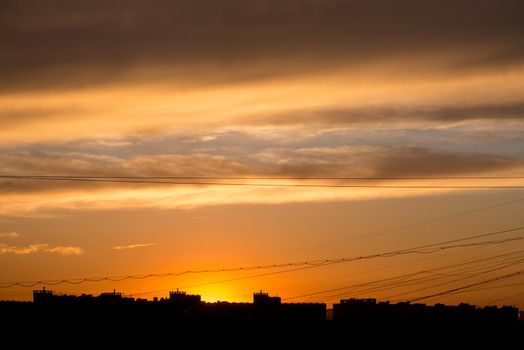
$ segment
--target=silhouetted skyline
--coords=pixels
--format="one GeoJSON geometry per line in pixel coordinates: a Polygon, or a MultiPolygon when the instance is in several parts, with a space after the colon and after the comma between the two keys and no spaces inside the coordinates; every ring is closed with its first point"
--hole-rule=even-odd
{"type": "Polygon", "coordinates": [[[58,309],[66,307],[119,304],[129,306],[161,303],[173,313],[191,320],[210,317],[248,321],[260,317],[274,321],[305,323],[309,322],[332,321],[347,323],[352,325],[375,324],[382,324],[404,322],[410,324],[416,324],[422,322],[439,324],[440,323],[488,323],[496,325],[515,325],[519,320],[519,309],[512,306],[495,306],[479,307],[465,303],[454,305],[437,304],[430,306],[420,303],[412,303],[407,302],[393,303],[386,301],[377,302],[374,298],[361,299],[357,298],[341,299],[339,303],[334,304],[329,315],[326,303],[282,303],[281,297],[273,296],[261,290],[253,293],[252,303],[231,303],[225,300],[212,303],[203,302],[199,294],[189,294],[184,291],[176,290],[172,291],[165,297],[148,300],[144,298],[135,298],[127,296],[115,289],[111,292],[104,292],[97,296],[86,294],[77,295],[57,294],[44,287],[40,290],[33,290],[33,304],[58,309]]]}
{"type": "Polygon", "coordinates": [[[253,293],[251,302],[238,303],[225,301],[203,302],[200,295],[178,290],[171,291],[163,297],[150,300],[128,297],[116,290],[95,296],[86,294],[76,295],[60,295],[44,288],[33,292],[33,302],[16,302],[0,301],[0,328],[8,338],[24,333],[42,336],[57,334],[75,339],[83,339],[87,342],[100,339],[123,342],[150,339],[148,338],[185,340],[192,339],[230,344],[244,339],[251,344],[258,339],[262,342],[291,341],[295,344],[322,340],[328,343],[337,343],[351,336],[352,341],[369,341],[371,335],[379,335],[385,339],[374,339],[374,343],[383,341],[391,345],[400,341],[404,343],[435,336],[434,344],[453,340],[455,344],[465,342],[469,344],[496,340],[499,345],[513,342],[524,334],[524,321],[519,319],[517,308],[507,306],[477,307],[469,304],[451,305],[438,304],[431,306],[422,304],[378,302],[374,299],[343,299],[333,305],[333,309],[327,309],[325,303],[284,303],[281,299],[261,290],[253,293]]]}

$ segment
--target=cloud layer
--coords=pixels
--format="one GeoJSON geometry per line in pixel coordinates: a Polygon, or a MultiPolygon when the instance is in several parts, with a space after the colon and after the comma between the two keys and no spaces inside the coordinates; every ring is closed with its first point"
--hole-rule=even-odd
{"type": "Polygon", "coordinates": [[[16,232],[3,232],[1,233],[0,234],[0,238],[15,238],[19,237],[19,234],[16,232]]]}
{"type": "Polygon", "coordinates": [[[72,255],[79,255],[83,254],[83,250],[81,248],[73,246],[53,246],[44,243],[32,244],[25,246],[11,246],[6,244],[0,243],[0,255],[4,254],[25,255],[38,253],[40,252],[56,254],[65,256],[72,255]]]}
{"type": "Polygon", "coordinates": [[[197,2],[178,1],[114,1],[109,4],[104,1],[28,1],[3,1],[0,13],[2,37],[0,73],[3,77],[0,89],[20,89],[80,87],[131,79],[146,75],[152,78],[168,77],[184,84],[195,84],[256,79],[335,66],[357,65],[364,61],[411,57],[423,54],[439,55],[443,52],[462,55],[450,65],[457,70],[513,65],[521,62],[524,54],[521,38],[524,28],[519,14],[524,10],[522,2],[517,0],[492,1],[488,0],[429,1],[403,0],[393,3],[384,0],[362,1],[321,1],[307,0],[282,2],[277,0],[221,1],[206,0],[197,2]]]}
{"type": "MultiPolygon", "coordinates": [[[[263,132],[221,132],[201,134],[174,134],[169,137],[114,140],[96,142],[84,140],[66,144],[45,145],[11,149],[0,156],[0,166],[10,173],[43,175],[56,174],[76,176],[149,176],[296,177],[407,177],[503,175],[521,175],[524,171],[524,154],[515,145],[524,143],[521,132],[480,126],[478,130],[458,128],[414,131],[381,129],[372,130],[346,129],[307,133],[281,129],[263,132]]],[[[7,215],[49,215],[61,210],[96,210],[144,208],[191,208],[210,205],[245,203],[261,203],[268,204],[313,201],[337,201],[447,193],[452,190],[392,190],[264,187],[202,186],[167,184],[91,183],[92,182],[2,179],[0,190],[5,200],[0,206],[0,213],[7,215]]],[[[501,180],[495,183],[483,181],[466,184],[483,185],[489,184],[504,185],[521,184],[518,180],[501,180]]],[[[424,182],[410,181],[401,185],[443,185],[442,181],[424,182]]],[[[249,180],[254,183],[296,183],[290,180],[249,180]]],[[[399,183],[382,181],[364,184],[394,185],[399,183]]],[[[459,181],[446,181],[445,185],[464,185],[459,181]]],[[[316,180],[307,183],[334,184],[316,180]]]]}
{"type": "MultiPolygon", "coordinates": [[[[524,61],[522,1],[514,0],[343,1],[289,0],[163,1],[24,1],[3,1],[0,7],[0,167],[3,174],[118,176],[377,176],[522,175],[524,163],[524,61]]],[[[383,196],[412,195],[416,192],[371,193],[363,191],[285,191],[257,188],[244,189],[15,180],[1,179],[0,192],[6,198],[0,205],[0,214],[31,215],[48,210],[78,210],[152,206],[165,208],[236,203],[275,203],[317,200],[345,200],[383,196]]]]}
{"type": "MultiPolygon", "coordinates": [[[[83,152],[72,152],[53,150],[17,150],[0,155],[0,166],[7,173],[15,174],[89,176],[137,176],[258,177],[280,176],[285,177],[356,177],[448,176],[489,174],[498,172],[513,173],[524,167],[523,153],[510,154],[508,149],[515,145],[516,139],[502,140],[494,139],[484,151],[478,143],[485,143],[485,139],[479,136],[479,140],[472,139],[470,147],[462,150],[460,144],[449,149],[430,148],[419,145],[417,138],[412,138],[413,145],[396,145],[386,146],[363,140],[348,140],[348,135],[341,131],[327,135],[318,135],[290,141],[264,139],[260,136],[240,133],[218,136],[211,140],[194,139],[170,153],[162,153],[162,147],[156,151],[147,143],[119,147],[111,151],[105,148],[106,154],[95,153],[97,149],[85,148],[83,152]]],[[[66,188],[89,188],[128,187],[133,185],[104,184],[63,181],[46,181],[2,179],[0,191],[4,193],[25,193],[46,190],[60,190],[66,188]]],[[[446,132],[435,135],[435,139],[443,138],[440,142],[446,144],[450,136],[446,132]]],[[[180,137],[173,136],[172,140],[163,139],[163,144],[177,143],[180,137]]],[[[380,138],[381,142],[387,144],[394,143],[395,137],[390,133],[391,141],[380,138]]],[[[422,141],[431,136],[422,134],[422,141]]],[[[493,132],[489,130],[488,135],[493,136],[493,132]]],[[[288,137],[294,137],[291,131],[288,137]]],[[[400,134],[399,138],[408,138],[400,134]]]]}
{"type": "Polygon", "coordinates": [[[134,249],[143,247],[147,247],[155,245],[155,243],[136,243],[138,244],[133,244],[114,246],[113,249],[116,250],[123,250],[134,249]]]}

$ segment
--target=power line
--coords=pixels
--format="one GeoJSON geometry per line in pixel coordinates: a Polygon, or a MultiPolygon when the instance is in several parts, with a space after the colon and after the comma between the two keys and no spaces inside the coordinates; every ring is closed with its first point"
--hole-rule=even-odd
{"type": "Polygon", "coordinates": [[[480,291],[494,289],[505,288],[510,287],[514,287],[523,286],[524,284],[524,282],[518,282],[516,283],[506,284],[502,285],[486,287],[478,288],[473,288],[469,291],[480,291]]]}
{"type": "Polygon", "coordinates": [[[257,260],[259,258],[264,258],[289,255],[310,250],[316,249],[335,244],[343,244],[348,242],[366,238],[372,236],[382,235],[401,230],[416,228],[437,222],[455,218],[484,211],[517,203],[524,201],[524,198],[518,198],[513,200],[497,203],[491,205],[464,211],[454,213],[415,222],[411,224],[403,225],[387,229],[379,230],[350,237],[328,241],[307,246],[261,255],[257,257],[240,259],[236,261],[240,264],[249,261],[257,260]]]}
{"type": "MultiPolygon", "coordinates": [[[[520,254],[524,253],[524,250],[517,251],[486,257],[479,258],[449,265],[443,266],[428,270],[421,270],[416,272],[408,273],[396,276],[365,282],[348,286],[334,288],[285,298],[283,300],[289,300],[312,296],[345,290],[347,292],[339,293],[328,297],[340,297],[348,294],[349,290],[359,289],[362,287],[373,286],[372,289],[359,290],[360,293],[393,286],[396,287],[396,283],[419,281],[419,279],[406,281],[405,279],[413,277],[418,275],[430,273],[443,270],[447,270],[461,266],[469,265],[498,258],[511,256],[516,254],[520,254]],[[387,284],[380,284],[385,282],[387,284]],[[396,282],[391,283],[392,281],[396,282]]],[[[426,280],[427,276],[422,278],[426,280]]],[[[522,257],[518,258],[522,260],[522,257]]]]}
{"type": "Polygon", "coordinates": [[[384,189],[524,189],[524,185],[374,185],[340,184],[314,184],[276,183],[260,183],[240,182],[180,181],[155,181],[138,179],[103,177],[105,178],[85,177],[60,177],[38,176],[12,176],[2,175],[0,178],[8,179],[21,180],[56,181],[88,182],[103,183],[148,184],[170,185],[211,186],[230,186],[237,187],[241,186],[252,187],[279,187],[302,188],[355,188],[384,189]]]}
{"type": "Polygon", "coordinates": [[[258,265],[243,267],[215,269],[189,270],[173,273],[158,273],[138,275],[116,276],[109,277],[87,278],[33,281],[0,283],[0,288],[9,288],[14,286],[29,287],[40,285],[79,284],[87,282],[96,282],[109,281],[118,282],[130,279],[144,279],[154,277],[173,277],[188,274],[231,272],[291,267],[312,266],[317,267],[360,260],[365,260],[384,257],[385,258],[410,254],[429,254],[445,250],[457,248],[477,246],[501,244],[514,241],[523,240],[524,236],[495,240],[449,245],[444,244],[453,243],[511,232],[523,230],[524,226],[516,228],[493,232],[447,241],[398,250],[374,254],[348,257],[316,260],[275,264],[258,265]]]}
{"type": "MultiPolygon", "coordinates": [[[[422,285],[429,282],[436,281],[441,281],[436,284],[415,289],[384,297],[383,299],[393,301],[391,302],[402,301],[407,301],[402,299],[395,300],[394,298],[408,294],[412,294],[421,291],[451,284],[484,275],[488,273],[504,269],[524,263],[524,258],[520,257],[506,260],[505,261],[494,266],[483,266],[475,267],[467,274],[462,274],[459,279],[447,280],[448,278],[455,277],[457,275],[449,274],[440,274],[436,276],[424,276],[412,279],[411,277],[417,275],[415,274],[395,277],[398,279],[389,283],[368,287],[370,288],[362,289],[353,290],[352,293],[360,294],[365,293],[374,292],[382,290],[389,290],[412,285],[422,285]],[[471,273],[476,270],[478,272],[471,273]]],[[[328,296],[332,299],[345,296],[348,292],[328,296]]],[[[458,271],[467,271],[469,268],[463,268],[458,271]]],[[[423,272],[431,273],[431,271],[425,271],[423,272]]]]}
{"type": "MultiPolygon", "coordinates": [[[[429,256],[425,256],[421,258],[413,260],[401,262],[400,263],[383,265],[369,269],[360,269],[357,271],[353,271],[349,273],[338,274],[327,278],[318,279],[285,286],[286,287],[279,287],[279,290],[292,288],[309,284],[318,284],[326,281],[339,279],[351,276],[366,274],[377,271],[381,271],[412,264],[416,264],[420,262],[429,260],[440,259],[444,257],[452,255],[461,254],[467,251],[475,250],[484,247],[480,246],[476,246],[478,247],[473,247],[459,251],[451,252],[445,252],[441,254],[437,254],[429,256]]],[[[345,287],[348,289],[353,288],[350,286],[345,287]]],[[[380,280],[375,282],[380,282],[380,280]]]]}
{"type": "MultiPolygon", "coordinates": [[[[219,284],[241,280],[267,276],[286,273],[314,268],[320,267],[318,266],[304,266],[306,267],[301,267],[283,270],[251,275],[231,278],[222,280],[201,283],[185,286],[179,288],[185,289],[189,289],[197,287],[205,286],[210,285],[219,284]]],[[[136,293],[130,294],[130,296],[143,295],[173,290],[173,287],[168,289],[162,289],[136,293]]],[[[332,265],[330,264],[323,264],[322,266],[332,265]]]]}
{"type": "Polygon", "coordinates": [[[362,181],[385,180],[469,180],[524,179],[524,176],[439,176],[417,177],[328,177],[300,176],[237,176],[102,176],[80,175],[16,175],[0,174],[0,178],[17,179],[55,179],[53,178],[63,179],[137,179],[141,180],[146,179],[173,180],[349,180],[362,181]]]}
{"type": "MultiPolygon", "coordinates": [[[[474,292],[487,290],[498,289],[513,287],[523,286],[524,282],[516,282],[518,283],[513,283],[509,284],[499,285],[484,287],[480,286],[480,288],[476,287],[474,287],[467,289],[448,293],[453,295],[462,293],[467,292],[474,292]]],[[[493,300],[493,298],[490,299],[493,301],[482,302],[482,304],[489,304],[495,301],[506,298],[504,297],[496,298],[498,299],[493,300]]],[[[520,292],[515,295],[519,295],[524,294],[521,290],[520,292]]],[[[492,282],[495,283],[497,282],[492,282]]]]}
{"type": "MultiPolygon", "coordinates": [[[[90,176],[84,175],[80,176],[64,175],[8,175],[2,174],[0,178],[31,179],[52,179],[57,178],[64,181],[72,180],[76,179],[90,181],[89,177],[96,180],[111,179],[223,179],[297,179],[306,180],[313,179],[336,180],[410,180],[417,179],[421,180],[436,179],[517,179],[524,178],[523,176],[459,176],[437,177],[220,177],[198,176],[90,176]]],[[[489,206],[452,214],[423,221],[417,222],[412,225],[400,226],[396,228],[360,235],[363,237],[374,234],[385,233],[401,229],[410,228],[421,226],[435,222],[478,212],[520,202],[524,201],[523,197],[518,199],[500,203],[489,206]]],[[[288,252],[294,252],[308,249],[312,249],[329,244],[334,243],[344,242],[348,239],[343,239],[290,250],[288,252]]],[[[281,252],[264,256],[282,255],[281,252]]],[[[253,259],[243,259],[244,261],[253,259]]]]}
{"type": "MultiPolygon", "coordinates": [[[[360,286],[370,285],[378,283],[382,281],[388,281],[396,279],[410,277],[422,273],[446,269],[457,266],[471,264],[480,261],[488,260],[511,255],[523,253],[524,251],[520,251],[512,252],[468,261],[448,266],[438,268],[431,270],[427,270],[384,279],[382,280],[367,282],[349,287],[336,288],[331,290],[324,291],[298,296],[285,298],[282,300],[289,300],[307,296],[315,295],[337,290],[354,288],[360,286]]],[[[244,276],[221,280],[201,283],[179,287],[183,289],[189,289],[197,287],[231,282],[236,281],[285,273],[321,267],[333,264],[332,262],[331,264],[327,264],[318,266],[309,266],[290,269],[259,274],[244,276]]],[[[168,291],[172,290],[174,288],[169,288],[165,289],[152,290],[148,291],[130,294],[130,296],[137,296],[168,291]]],[[[348,294],[346,293],[336,295],[338,296],[348,294]]],[[[413,281],[411,280],[407,282],[413,281]]]]}
{"type": "Polygon", "coordinates": [[[472,236],[470,236],[463,238],[434,243],[417,247],[413,249],[419,249],[428,248],[445,244],[453,243],[470,240],[472,239],[485,237],[503,234],[504,233],[508,233],[518,231],[524,229],[524,226],[520,227],[510,229],[504,230],[503,230],[472,236]]]}
{"type": "MultiPolygon", "coordinates": [[[[393,295],[386,298],[391,300],[391,299],[408,294],[412,294],[424,290],[431,289],[442,286],[447,284],[451,284],[457,282],[463,281],[464,279],[468,279],[480,276],[486,274],[490,272],[501,270],[510,267],[524,263],[524,259],[519,259],[519,260],[497,267],[487,270],[481,271],[471,276],[463,277],[442,283],[436,284],[429,286],[422,287],[417,289],[393,295]]],[[[435,279],[432,279],[428,281],[425,281],[428,282],[435,279]]]]}
{"type": "Polygon", "coordinates": [[[413,249],[427,248],[446,244],[464,241],[470,240],[472,239],[498,235],[505,233],[513,232],[518,231],[524,229],[524,226],[521,227],[513,228],[512,229],[502,230],[471,236],[466,237],[458,239],[451,240],[420,246],[413,249]]]}
{"type": "MultiPolygon", "coordinates": [[[[392,298],[436,287],[440,287],[444,285],[462,281],[466,279],[474,278],[488,273],[521,264],[524,260],[523,256],[518,256],[515,258],[505,259],[497,264],[493,264],[487,261],[484,263],[476,264],[477,261],[488,260],[509,255],[503,254],[502,255],[469,262],[463,265],[468,265],[474,263],[478,266],[466,267],[451,270],[457,272],[463,272],[458,274],[439,274],[435,276],[428,276],[410,280],[404,281],[390,287],[389,289],[396,289],[394,288],[409,286],[414,284],[419,285],[430,282],[445,280],[452,277],[460,276],[460,278],[454,280],[441,282],[435,285],[423,287],[418,289],[387,296],[385,299],[391,300],[392,298]]],[[[382,290],[386,288],[375,287],[364,291],[360,290],[359,292],[382,290]]],[[[446,270],[453,266],[444,268],[446,270]]],[[[509,256],[514,254],[510,253],[509,256]]],[[[520,251],[514,253],[520,253],[520,251]]]]}
{"type": "Polygon", "coordinates": [[[522,296],[524,294],[522,291],[518,291],[520,292],[509,294],[511,295],[503,294],[502,296],[498,296],[498,297],[494,299],[492,298],[487,301],[484,302],[484,304],[488,305],[492,305],[495,303],[505,299],[511,299],[518,296],[522,296]]]}
{"type": "MultiPolygon", "coordinates": [[[[189,289],[197,287],[226,283],[236,281],[267,276],[277,274],[309,269],[316,268],[319,266],[307,266],[303,267],[267,273],[258,274],[227,279],[215,281],[206,282],[185,286],[178,287],[184,289],[189,289]]],[[[172,290],[174,288],[168,288],[170,289],[165,289],[148,291],[137,293],[131,295],[143,295],[172,290]]],[[[392,266],[396,267],[397,266],[405,265],[406,262],[394,265],[388,265],[387,269],[392,266]]],[[[365,271],[361,271],[356,274],[363,273],[377,270],[376,268],[374,269],[365,271]]],[[[470,248],[471,249],[477,249],[483,247],[481,246],[470,248]]],[[[445,255],[453,254],[448,252],[440,256],[441,257],[445,255]]],[[[425,256],[422,260],[432,259],[425,256]]],[[[329,266],[329,264],[326,264],[319,267],[329,266]]],[[[383,267],[379,269],[385,269],[383,267]]]]}
{"type": "Polygon", "coordinates": [[[467,285],[455,288],[425,296],[414,298],[407,301],[411,302],[415,302],[440,296],[464,290],[478,286],[487,284],[502,280],[504,280],[523,274],[524,270],[519,271],[500,276],[485,280],[467,285]]]}

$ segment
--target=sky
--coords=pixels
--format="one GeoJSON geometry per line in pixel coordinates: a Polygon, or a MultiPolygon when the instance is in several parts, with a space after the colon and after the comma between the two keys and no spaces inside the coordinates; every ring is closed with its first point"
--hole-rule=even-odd
{"type": "MultiPolygon", "coordinates": [[[[195,185],[61,181],[0,178],[0,283],[132,275],[279,264],[374,254],[523,227],[524,190],[524,132],[524,2],[516,0],[367,0],[330,0],[70,1],[1,1],[0,7],[0,175],[39,175],[119,177],[237,177],[236,183],[267,185],[351,185],[412,186],[408,188],[195,185]],[[318,177],[417,178],[409,180],[325,180],[271,179],[266,178],[318,177]],[[427,186],[508,186],[514,188],[431,188],[427,186]],[[479,179],[446,179],[442,177],[500,177],[479,179]]],[[[287,272],[279,269],[210,273],[48,286],[60,293],[97,293],[115,288],[136,297],[164,296],[177,287],[202,296],[204,300],[250,301],[252,291],[262,289],[292,301],[321,301],[329,304],[346,297],[373,297],[392,300],[422,296],[482,281],[524,269],[524,244],[517,239],[486,246],[455,247],[430,254],[412,254],[344,263],[287,272]],[[422,280],[359,290],[356,285],[397,277],[416,272],[422,280]]],[[[524,305],[524,281],[520,276],[427,300],[432,302],[524,305]]],[[[1,299],[30,300],[31,288],[0,288],[1,299]]],[[[511,231],[495,238],[518,238],[522,231],[511,231]]]]}

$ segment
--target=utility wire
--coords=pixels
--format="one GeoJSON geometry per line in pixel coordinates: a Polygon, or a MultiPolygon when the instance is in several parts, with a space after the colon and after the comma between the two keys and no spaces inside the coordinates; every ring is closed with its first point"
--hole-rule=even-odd
{"type": "Polygon", "coordinates": [[[488,233],[471,236],[466,237],[458,239],[450,240],[437,243],[435,243],[419,246],[412,249],[417,249],[433,247],[446,244],[460,242],[470,240],[472,239],[498,235],[505,233],[513,232],[523,230],[524,226],[519,227],[510,229],[491,232],[488,233]]]}
{"type": "Polygon", "coordinates": [[[407,301],[409,302],[415,302],[433,298],[436,297],[445,295],[456,292],[483,285],[499,281],[504,280],[524,274],[524,269],[519,271],[515,272],[496,277],[467,285],[455,288],[432,294],[420,297],[414,298],[407,301]]]}
{"type": "MultiPolygon", "coordinates": [[[[373,272],[386,270],[402,266],[409,265],[413,265],[423,261],[438,259],[442,259],[444,257],[452,255],[461,254],[465,252],[478,249],[483,248],[482,246],[476,246],[478,247],[473,247],[459,251],[451,252],[445,252],[441,254],[437,254],[423,257],[415,260],[406,261],[394,264],[388,264],[384,266],[383,265],[374,268],[355,271],[348,273],[338,274],[325,278],[313,280],[308,280],[308,281],[285,286],[283,287],[279,287],[279,290],[284,290],[300,286],[307,285],[318,285],[323,282],[333,280],[344,278],[357,275],[368,274],[373,272]]],[[[351,288],[351,286],[347,286],[347,290],[351,288]]],[[[380,280],[375,282],[380,282],[380,280]]]]}
{"type": "MultiPolygon", "coordinates": [[[[275,271],[264,273],[245,276],[238,277],[227,279],[215,281],[201,283],[179,287],[182,289],[190,289],[203,286],[219,284],[248,279],[267,276],[285,273],[315,268],[320,267],[318,266],[307,266],[303,267],[299,267],[290,269],[275,271]]],[[[168,289],[162,289],[136,293],[130,294],[130,296],[144,295],[161,292],[170,291],[174,288],[170,288],[168,289]]],[[[325,264],[320,266],[326,266],[331,264],[325,264]]]]}
{"type": "MultiPolygon", "coordinates": [[[[456,282],[486,274],[486,273],[503,269],[516,265],[521,264],[524,260],[521,255],[517,257],[505,260],[499,263],[494,265],[488,262],[488,264],[484,263],[479,266],[475,266],[471,268],[467,267],[461,268],[454,271],[466,271],[468,274],[462,274],[457,280],[441,282],[438,284],[418,289],[416,291],[428,289],[456,282]]],[[[435,276],[425,276],[413,279],[405,278],[397,282],[375,286],[365,289],[356,289],[359,294],[378,291],[387,289],[388,290],[414,285],[420,285],[434,281],[440,281],[457,276],[449,273],[450,275],[442,274],[435,276]]],[[[416,292],[412,290],[411,291],[405,292],[399,294],[387,296],[385,299],[391,300],[392,298],[416,292]]],[[[330,296],[333,297],[340,297],[348,294],[347,292],[340,294],[330,296]]],[[[474,263],[476,261],[471,261],[462,265],[468,265],[474,263]]],[[[491,257],[485,260],[490,260],[498,257],[491,257]]],[[[454,266],[443,267],[446,270],[454,266]]],[[[479,259],[476,262],[483,260],[479,259]]],[[[505,256],[505,254],[499,256],[505,256]]],[[[458,266],[463,264],[457,264],[458,266]]]]}
{"type": "Polygon", "coordinates": [[[345,184],[317,184],[273,183],[226,182],[194,181],[155,181],[143,179],[116,178],[72,177],[27,176],[12,176],[2,175],[0,178],[8,179],[23,180],[56,181],[96,182],[101,183],[121,183],[178,185],[205,186],[227,186],[268,187],[312,188],[372,188],[395,189],[524,189],[524,185],[367,185],[345,184]]]}
{"type": "Polygon", "coordinates": [[[242,267],[215,269],[189,270],[174,273],[170,272],[168,273],[119,276],[92,278],[65,279],[59,280],[49,280],[18,282],[12,282],[0,283],[0,288],[7,288],[15,286],[28,287],[33,287],[37,285],[82,284],[80,283],[93,282],[110,281],[117,282],[129,279],[144,279],[154,277],[173,277],[188,274],[213,273],[243,271],[291,267],[312,266],[324,266],[330,264],[336,264],[360,260],[364,260],[384,257],[384,258],[410,254],[429,254],[450,249],[475,246],[492,245],[505,243],[514,241],[523,240],[524,236],[513,237],[504,239],[449,245],[445,244],[458,242],[505,233],[512,232],[524,229],[524,226],[516,228],[488,233],[449,241],[436,243],[398,250],[375,254],[338,258],[316,260],[275,264],[258,265],[242,267]]]}
{"type": "MultiPolygon", "coordinates": [[[[477,288],[472,288],[468,291],[481,291],[486,290],[503,288],[512,287],[516,287],[523,286],[524,284],[524,282],[518,282],[516,283],[506,284],[502,285],[485,287],[477,288]]],[[[460,293],[460,290],[459,292],[456,293],[460,293]]]]}
{"type": "MultiPolygon", "coordinates": [[[[419,271],[386,278],[361,283],[348,286],[334,288],[285,298],[283,300],[289,300],[320,295],[332,292],[346,291],[347,292],[329,296],[332,297],[337,297],[346,295],[350,292],[348,291],[357,289],[360,293],[382,288],[385,287],[396,287],[398,282],[404,282],[406,278],[409,278],[424,274],[440,271],[487,261],[494,259],[506,257],[524,253],[524,250],[519,250],[508,253],[500,254],[493,256],[479,258],[439,267],[432,269],[419,271]],[[362,290],[359,288],[371,286],[371,289],[362,290]]],[[[410,282],[415,281],[412,279],[405,282],[410,282]]],[[[426,279],[427,277],[421,277],[426,279]]]]}
{"type": "MultiPolygon", "coordinates": [[[[456,294],[460,294],[466,292],[474,292],[488,290],[499,289],[511,287],[516,287],[523,286],[524,282],[517,282],[515,283],[507,284],[484,287],[482,285],[478,287],[474,287],[467,289],[448,293],[454,295],[456,294]]],[[[493,300],[493,298],[490,299],[494,301],[482,302],[482,304],[489,304],[495,301],[506,298],[504,297],[497,297],[497,299],[493,300]]],[[[524,292],[520,290],[520,292],[515,295],[520,295],[524,294],[524,292]]]]}
{"type": "Polygon", "coordinates": [[[509,201],[501,202],[486,206],[472,209],[465,211],[457,212],[442,216],[432,218],[415,222],[410,224],[398,226],[392,228],[379,230],[367,233],[364,233],[345,238],[332,240],[321,243],[285,250],[283,251],[270,253],[250,258],[246,258],[234,261],[233,263],[244,264],[249,261],[255,261],[264,258],[283,256],[320,248],[336,244],[344,244],[356,240],[368,238],[372,236],[384,235],[401,230],[416,228],[428,225],[433,223],[447,220],[484,211],[501,207],[518,203],[523,202],[524,198],[518,198],[509,201]]]}
{"type": "MultiPolygon", "coordinates": [[[[366,289],[359,289],[362,287],[355,286],[351,293],[352,295],[379,291],[382,290],[389,290],[412,285],[420,285],[434,281],[443,281],[436,284],[431,285],[393,295],[389,295],[383,298],[392,302],[406,301],[408,300],[397,299],[393,299],[407,294],[411,294],[425,290],[440,287],[484,275],[488,273],[505,269],[524,263],[524,258],[520,257],[521,258],[506,261],[506,262],[493,266],[486,266],[478,268],[474,268],[472,271],[477,270],[477,272],[451,280],[446,280],[454,275],[429,276],[425,276],[413,279],[408,276],[401,279],[399,278],[403,276],[396,276],[397,280],[392,280],[396,277],[391,278],[392,282],[370,287],[366,289]]],[[[347,292],[327,296],[328,300],[342,298],[350,294],[348,290],[347,292]]],[[[315,299],[326,299],[326,297],[318,297],[315,299]]],[[[461,292],[453,292],[457,294],[461,292]]],[[[363,283],[364,287],[367,284],[363,283]]]]}
{"type": "Polygon", "coordinates": [[[501,300],[505,300],[512,299],[516,297],[522,296],[524,293],[521,291],[519,291],[519,292],[508,295],[507,292],[501,296],[500,295],[496,298],[492,298],[487,301],[484,301],[483,304],[488,305],[492,305],[495,303],[500,301],[501,300]]]}
{"type": "MultiPolygon", "coordinates": [[[[241,280],[262,277],[270,275],[290,272],[309,269],[313,268],[317,268],[317,266],[307,266],[305,267],[290,269],[286,270],[267,273],[250,275],[248,276],[236,277],[228,279],[215,281],[205,282],[186,286],[178,287],[184,289],[189,289],[197,287],[226,283],[241,280]]],[[[389,265],[386,267],[376,268],[374,269],[361,271],[357,273],[351,273],[354,274],[365,273],[367,272],[385,269],[386,268],[395,267],[404,265],[408,262],[406,262],[394,265],[389,265]]],[[[154,290],[131,294],[134,295],[143,295],[173,290],[173,287],[168,289],[154,290]]],[[[417,261],[432,259],[455,253],[448,253],[441,254],[440,256],[426,257],[417,261]]],[[[482,248],[482,246],[470,248],[471,249],[475,249],[482,248]]],[[[315,283],[319,281],[307,282],[310,283],[315,283]]],[[[322,265],[322,267],[329,265],[322,265]]]]}
{"type": "Polygon", "coordinates": [[[524,176],[439,176],[417,177],[334,177],[292,176],[288,177],[284,176],[102,176],[80,175],[20,175],[0,174],[0,178],[16,179],[20,178],[35,179],[51,179],[55,178],[64,179],[82,179],[86,178],[95,179],[136,179],[141,180],[148,179],[171,180],[349,180],[362,181],[385,180],[471,180],[524,179],[524,176]]]}
{"type": "MultiPolygon", "coordinates": [[[[289,300],[307,296],[315,295],[336,290],[346,289],[350,289],[354,287],[370,285],[378,283],[382,281],[388,281],[401,278],[401,277],[408,278],[417,274],[446,269],[456,266],[470,264],[477,262],[515,254],[524,252],[524,251],[517,251],[515,252],[507,253],[485,258],[476,259],[449,266],[440,267],[432,270],[428,270],[389,278],[382,280],[367,282],[350,287],[335,288],[335,289],[293,297],[283,298],[283,300],[289,300]]],[[[183,289],[190,289],[203,286],[219,284],[248,279],[268,276],[272,275],[304,270],[326,266],[332,264],[326,264],[319,266],[308,266],[289,269],[264,273],[245,276],[237,277],[215,281],[201,283],[179,287],[183,289]]],[[[148,291],[130,294],[130,296],[139,296],[168,291],[173,290],[173,288],[169,288],[165,289],[152,290],[148,291]]],[[[344,293],[340,295],[345,295],[348,293],[344,293]]],[[[320,297],[320,299],[326,299],[321,297],[320,297]]],[[[331,300],[333,297],[329,297],[331,300]]]]}
{"type": "Polygon", "coordinates": [[[466,277],[463,277],[442,283],[432,285],[419,288],[415,290],[412,290],[401,293],[386,297],[386,299],[390,300],[397,297],[415,293],[424,290],[436,288],[448,284],[448,285],[453,283],[480,276],[486,274],[490,272],[501,270],[510,267],[524,263],[524,259],[519,259],[519,260],[497,267],[479,272],[474,275],[466,277]]]}

